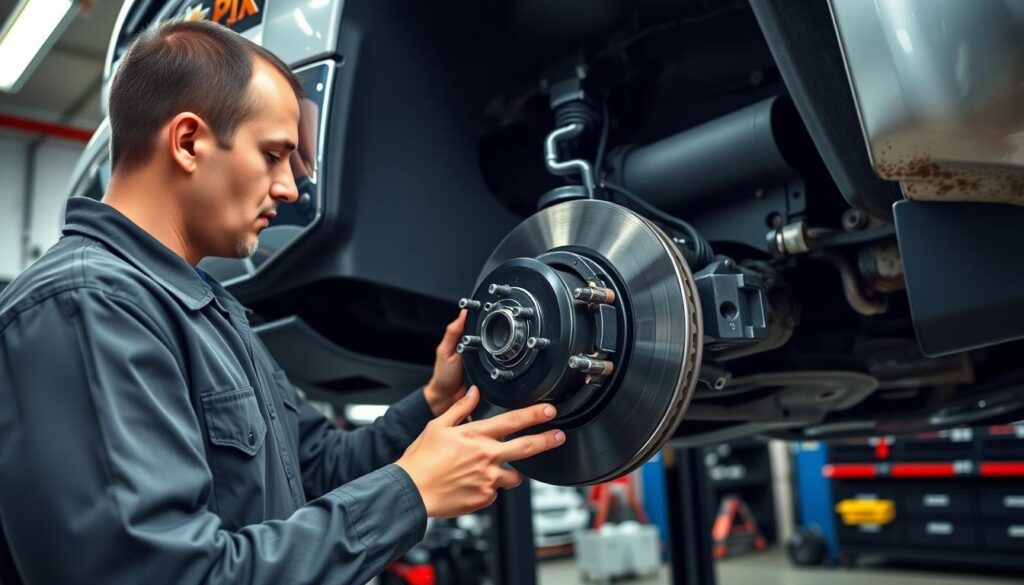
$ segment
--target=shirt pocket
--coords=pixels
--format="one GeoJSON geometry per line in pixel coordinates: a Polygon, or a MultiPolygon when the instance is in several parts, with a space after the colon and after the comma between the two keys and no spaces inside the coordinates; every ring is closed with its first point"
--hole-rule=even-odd
{"type": "Polygon", "coordinates": [[[263,446],[267,429],[266,424],[261,414],[252,388],[248,387],[226,392],[219,392],[203,395],[202,400],[207,424],[209,440],[212,444],[227,447],[233,447],[250,456],[254,456],[263,446]]]}
{"type": "Polygon", "coordinates": [[[228,527],[237,528],[260,520],[259,513],[264,508],[263,504],[266,488],[266,459],[261,453],[266,439],[267,425],[260,411],[256,397],[251,386],[234,390],[209,393],[200,396],[207,429],[207,437],[210,444],[208,461],[213,477],[215,501],[214,510],[228,527]]]}

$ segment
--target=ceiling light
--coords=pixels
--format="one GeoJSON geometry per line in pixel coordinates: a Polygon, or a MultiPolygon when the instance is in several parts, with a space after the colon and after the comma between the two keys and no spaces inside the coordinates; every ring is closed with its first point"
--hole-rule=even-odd
{"type": "Polygon", "coordinates": [[[79,3],[73,0],[21,0],[5,23],[0,31],[0,90],[13,93],[18,90],[78,12],[79,3]]]}

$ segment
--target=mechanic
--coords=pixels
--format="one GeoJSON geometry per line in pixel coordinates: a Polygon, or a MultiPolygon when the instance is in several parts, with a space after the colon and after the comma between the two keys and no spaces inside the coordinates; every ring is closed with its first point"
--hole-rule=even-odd
{"type": "Polygon", "coordinates": [[[503,464],[559,446],[565,438],[559,430],[524,435],[523,430],[556,415],[551,405],[538,405],[461,425],[480,400],[476,388],[465,389],[456,345],[465,315],[451,323],[438,347],[432,379],[369,427],[341,432],[300,397],[249,325],[247,310],[196,265],[206,256],[247,257],[278,207],[298,198],[289,158],[298,141],[300,87],[286,65],[267,51],[221,26],[202,22],[174,22],[139,36],[123,58],[112,86],[109,103],[113,176],[103,202],[78,197],[68,202],[62,239],[3,291],[0,308],[0,583],[365,583],[423,538],[427,517],[453,517],[491,505],[498,489],[519,485],[522,476],[503,464]]]}

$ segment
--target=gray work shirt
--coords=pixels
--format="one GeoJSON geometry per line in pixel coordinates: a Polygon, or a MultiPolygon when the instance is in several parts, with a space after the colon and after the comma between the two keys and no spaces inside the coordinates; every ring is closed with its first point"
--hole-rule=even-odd
{"type": "Polygon", "coordinates": [[[420,390],[399,402],[371,427],[341,432],[300,397],[248,323],[247,311],[216,281],[204,282],[195,269],[111,207],[83,197],[69,200],[63,238],[0,294],[0,583],[364,583],[422,539],[427,521],[423,501],[408,475],[393,463],[433,416],[420,390]]]}

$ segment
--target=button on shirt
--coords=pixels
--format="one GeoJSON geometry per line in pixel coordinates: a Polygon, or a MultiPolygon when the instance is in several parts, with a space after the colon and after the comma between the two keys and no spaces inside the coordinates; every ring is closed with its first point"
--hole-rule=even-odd
{"type": "Polygon", "coordinates": [[[373,425],[353,431],[339,431],[299,396],[249,325],[246,311],[220,284],[202,274],[110,206],[83,197],[69,200],[63,238],[0,294],[0,583],[364,583],[422,539],[427,519],[422,500],[409,476],[393,463],[433,416],[420,390],[396,404],[373,425]]]}

